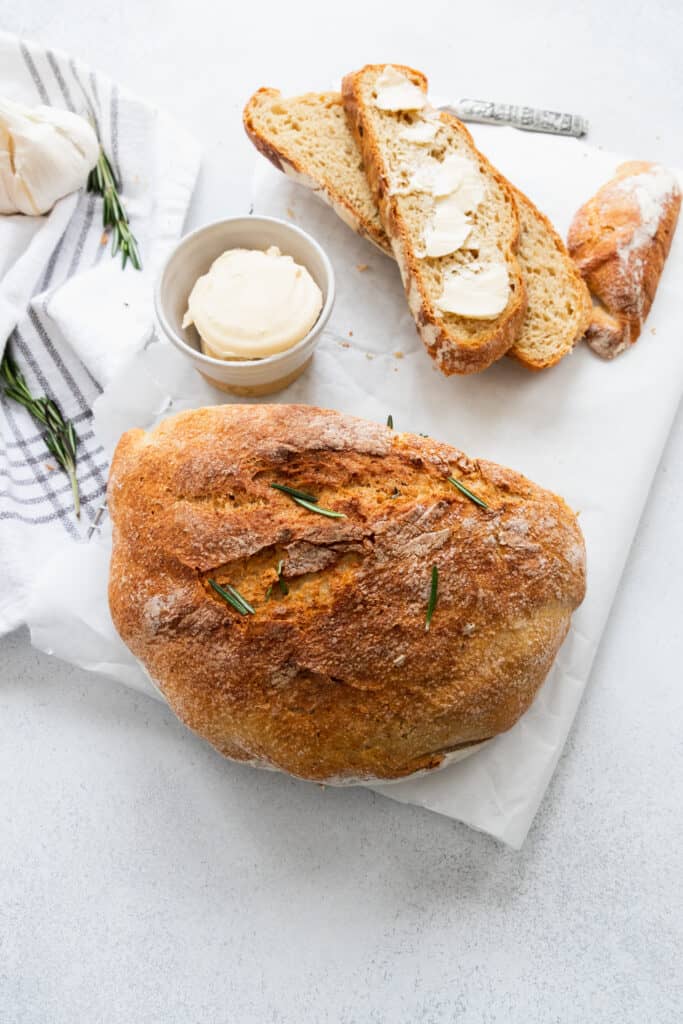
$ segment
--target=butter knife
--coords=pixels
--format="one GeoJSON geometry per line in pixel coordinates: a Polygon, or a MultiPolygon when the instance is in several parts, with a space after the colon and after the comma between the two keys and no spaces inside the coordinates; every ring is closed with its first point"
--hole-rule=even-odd
{"type": "Polygon", "coordinates": [[[579,115],[523,106],[464,98],[453,102],[439,102],[435,104],[438,108],[452,113],[464,122],[470,122],[510,126],[523,130],[579,138],[587,134],[589,125],[587,119],[579,115]]]}

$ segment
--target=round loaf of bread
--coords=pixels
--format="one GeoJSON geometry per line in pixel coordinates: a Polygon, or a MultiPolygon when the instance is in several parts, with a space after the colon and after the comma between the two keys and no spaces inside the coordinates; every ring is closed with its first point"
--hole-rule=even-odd
{"type": "Polygon", "coordinates": [[[469,458],[448,445],[334,412],[305,406],[225,405],[181,413],[147,433],[134,429],[121,438],[112,464],[108,495],[114,530],[109,592],[112,617],[123,640],[144,665],[181,720],[230,758],[328,783],[398,778],[440,766],[451,752],[508,730],[528,707],[549,670],[585,589],[585,548],[575,516],[562,500],[509,469],[469,458]]]}

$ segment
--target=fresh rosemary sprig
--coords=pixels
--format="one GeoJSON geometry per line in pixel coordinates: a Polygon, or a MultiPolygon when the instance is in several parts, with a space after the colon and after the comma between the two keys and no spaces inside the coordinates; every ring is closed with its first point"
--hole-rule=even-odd
{"type": "Polygon", "coordinates": [[[270,486],[291,497],[294,502],[309,511],[314,512],[332,518],[347,518],[344,513],[339,512],[323,508],[318,505],[318,499],[311,495],[278,483],[272,482],[270,486]]]}
{"type": "Polygon", "coordinates": [[[387,418],[387,422],[386,424],[388,428],[393,430],[394,426],[393,415],[389,414],[387,418]]]}
{"type": "Polygon", "coordinates": [[[120,251],[123,269],[129,260],[135,269],[142,270],[142,265],[136,240],[130,228],[129,219],[119,195],[119,186],[109,161],[103,149],[100,150],[98,161],[88,177],[88,191],[101,195],[103,199],[103,228],[112,230],[112,257],[120,251]]]}
{"type": "Polygon", "coordinates": [[[72,423],[64,418],[57,404],[51,399],[44,396],[37,398],[32,396],[24,377],[11,358],[7,350],[0,364],[0,376],[4,385],[4,394],[27,409],[31,416],[46,428],[43,439],[48,449],[70,480],[75,514],[80,519],[80,497],[76,471],[78,438],[72,423]]]}
{"type": "Polygon", "coordinates": [[[425,621],[425,631],[429,631],[432,618],[436,607],[438,594],[438,569],[436,565],[432,566],[431,582],[431,586],[425,621]]]}
{"type": "Polygon", "coordinates": [[[208,581],[213,590],[242,615],[255,614],[255,610],[235,588],[228,584],[224,587],[219,584],[213,579],[209,578],[208,581]]]}
{"type": "Polygon", "coordinates": [[[448,481],[470,500],[483,509],[488,509],[489,507],[485,501],[477,496],[455,477],[449,476],[448,481]]]}

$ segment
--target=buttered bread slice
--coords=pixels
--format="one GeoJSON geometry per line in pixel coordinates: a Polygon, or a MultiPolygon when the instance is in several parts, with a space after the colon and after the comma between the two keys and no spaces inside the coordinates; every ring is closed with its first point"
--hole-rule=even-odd
{"type": "MultiPolygon", "coordinates": [[[[346,224],[388,255],[393,256],[392,246],[382,224],[377,205],[366,177],[357,143],[347,123],[340,93],[311,93],[286,99],[277,89],[261,88],[247,101],[243,116],[245,130],[255,146],[281,172],[311,190],[332,208],[346,224]]],[[[523,323],[516,340],[508,353],[529,369],[538,370],[552,366],[570,352],[586,331],[592,308],[588,291],[562,240],[550,222],[524,194],[509,184],[513,191],[520,222],[520,234],[517,255],[527,292],[527,307],[523,323]]]]}
{"type": "Polygon", "coordinates": [[[400,65],[369,65],[343,80],[342,97],[347,116],[360,148],[368,180],[401,273],[411,312],[426,349],[444,374],[480,372],[512,347],[521,327],[526,309],[526,292],[516,254],[519,234],[519,223],[515,200],[505,180],[474,147],[470,136],[457,119],[434,110],[428,105],[426,79],[421,73],[400,65]]]}

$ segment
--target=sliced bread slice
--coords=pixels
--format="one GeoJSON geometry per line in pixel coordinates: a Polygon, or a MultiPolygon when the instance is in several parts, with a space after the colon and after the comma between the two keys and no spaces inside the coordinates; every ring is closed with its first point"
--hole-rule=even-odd
{"type": "Polygon", "coordinates": [[[538,371],[556,365],[583,338],[591,321],[592,303],[589,292],[574,262],[569,255],[563,242],[551,223],[522,192],[511,186],[515,195],[520,222],[520,239],[518,255],[527,291],[527,304],[525,316],[517,339],[508,353],[530,370],[538,371]]]}
{"type": "Polygon", "coordinates": [[[393,255],[391,245],[383,228],[378,209],[363,168],[361,154],[348,124],[339,93],[311,93],[285,100],[277,89],[261,88],[248,100],[243,113],[243,123],[247,134],[258,150],[278,169],[294,180],[311,189],[332,208],[347,225],[387,253],[393,255]]]}
{"type": "MultiPolygon", "coordinates": [[[[393,257],[391,244],[383,228],[376,203],[365,174],[359,149],[345,118],[340,93],[310,93],[296,98],[284,98],[278,90],[265,88],[257,91],[244,107],[244,126],[255,147],[286,175],[311,189],[338,213],[344,223],[393,257]]],[[[588,291],[561,239],[550,222],[524,194],[510,185],[516,200],[520,223],[520,234],[517,254],[527,291],[527,308],[520,332],[508,353],[530,369],[539,370],[553,365],[569,352],[583,335],[590,319],[591,305],[588,291]]]]}
{"type": "Polygon", "coordinates": [[[487,367],[513,346],[525,315],[526,293],[516,254],[519,232],[516,204],[506,182],[473,146],[471,137],[456,119],[429,109],[429,122],[421,114],[426,102],[427,80],[419,71],[396,65],[369,65],[343,79],[342,97],[347,116],[362,153],[366,173],[399,266],[410,309],[427,351],[444,374],[479,372],[487,367]],[[456,193],[445,180],[454,178],[460,176],[465,192],[463,209],[445,205],[456,193]],[[429,139],[426,145],[414,142],[413,133],[425,130],[429,139]]]}

